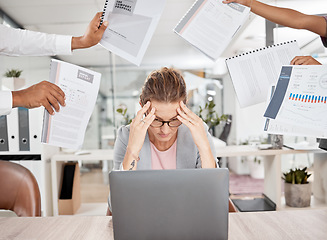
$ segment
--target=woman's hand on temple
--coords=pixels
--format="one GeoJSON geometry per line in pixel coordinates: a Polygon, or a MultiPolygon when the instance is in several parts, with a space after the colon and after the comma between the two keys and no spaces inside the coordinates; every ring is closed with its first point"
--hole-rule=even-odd
{"type": "Polygon", "coordinates": [[[216,167],[216,163],[212,154],[209,141],[208,139],[206,130],[204,126],[203,120],[189,109],[187,108],[185,104],[181,100],[180,105],[180,106],[177,110],[178,114],[177,119],[180,121],[190,129],[193,139],[195,143],[198,148],[201,160],[201,164],[202,168],[214,168],[216,167]]]}
{"type": "Polygon", "coordinates": [[[176,109],[178,113],[177,119],[180,121],[189,128],[193,137],[195,143],[199,149],[205,147],[210,147],[205,128],[203,122],[203,120],[189,109],[188,109],[186,105],[185,105],[182,100],[180,103],[180,107],[176,109]]]}
{"type": "Polygon", "coordinates": [[[137,156],[138,156],[139,153],[143,145],[146,134],[148,128],[155,118],[155,108],[152,108],[145,118],[143,118],[144,114],[148,111],[151,105],[152,104],[148,101],[142,108],[143,109],[139,110],[136,116],[132,121],[130,125],[130,130],[128,146],[127,146],[129,151],[133,154],[137,156]]]}

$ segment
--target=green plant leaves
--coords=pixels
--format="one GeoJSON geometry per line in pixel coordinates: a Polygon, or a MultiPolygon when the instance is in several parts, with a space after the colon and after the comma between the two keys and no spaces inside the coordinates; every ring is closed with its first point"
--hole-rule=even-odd
{"type": "Polygon", "coordinates": [[[296,168],[295,170],[291,169],[290,170],[289,172],[285,173],[282,174],[285,176],[281,178],[284,179],[286,183],[299,184],[304,184],[308,183],[308,178],[312,175],[307,173],[307,167],[306,167],[302,169],[296,168]]]}
{"type": "Polygon", "coordinates": [[[20,77],[21,74],[23,70],[15,69],[10,69],[12,70],[7,70],[4,75],[6,77],[13,77],[17,78],[20,77]]]}
{"type": "Polygon", "coordinates": [[[219,125],[221,121],[226,121],[228,118],[228,116],[224,114],[219,117],[217,113],[215,112],[214,107],[216,106],[211,100],[210,102],[206,102],[205,106],[203,109],[200,105],[199,107],[199,111],[198,116],[207,124],[209,128],[219,125]]]}

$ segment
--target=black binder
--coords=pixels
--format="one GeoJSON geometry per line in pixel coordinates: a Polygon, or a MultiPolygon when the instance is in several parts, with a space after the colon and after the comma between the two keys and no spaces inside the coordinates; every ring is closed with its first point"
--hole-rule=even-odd
{"type": "Polygon", "coordinates": [[[8,136],[7,122],[7,118],[4,114],[3,116],[0,116],[0,151],[9,151],[8,136]]]}

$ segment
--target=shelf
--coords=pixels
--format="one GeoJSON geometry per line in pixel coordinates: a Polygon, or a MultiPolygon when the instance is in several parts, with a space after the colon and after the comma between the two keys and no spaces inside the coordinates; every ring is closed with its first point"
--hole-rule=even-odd
{"type": "Polygon", "coordinates": [[[312,195],[311,198],[311,203],[309,207],[299,208],[294,207],[290,207],[285,204],[285,199],[284,195],[281,199],[281,207],[277,209],[278,211],[293,210],[302,210],[323,209],[327,209],[327,204],[324,202],[319,200],[312,195]]]}

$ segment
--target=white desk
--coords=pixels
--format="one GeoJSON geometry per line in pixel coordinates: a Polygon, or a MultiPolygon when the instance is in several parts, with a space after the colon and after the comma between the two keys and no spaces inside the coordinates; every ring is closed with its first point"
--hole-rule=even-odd
{"type": "Polygon", "coordinates": [[[327,152],[323,150],[293,150],[286,148],[280,149],[276,149],[260,150],[253,146],[243,145],[239,146],[229,146],[221,148],[216,148],[217,157],[223,157],[246,156],[250,156],[254,155],[259,156],[265,156],[266,158],[264,162],[265,175],[264,182],[264,192],[270,199],[276,203],[278,209],[281,207],[281,186],[282,182],[281,175],[282,177],[281,166],[281,155],[286,154],[299,154],[314,153],[314,159],[327,159],[327,152]]]}
{"type": "MultiPolygon", "coordinates": [[[[267,212],[235,213],[229,213],[229,240],[263,240],[277,240],[294,239],[298,240],[319,239],[326,239],[327,233],[327,210],[291,210],[289,211],[267,212]]],[[[64,217],[47,217],[25,218],[12,217],[8,218],[0,218],[0,239],[32,239],[39,240],[44,239],[51,240],[72,239],[87,240],[91,239],[104,240],[113,240],[113,231],[112,218],[104,216],[66,216],[64,217]]]]}
{"type": "Polygon", "coordinates": [[[60,187],[62,172],[62,166],[65,162],[72,161],[81,161],[85,160],[90,161],[109,160],[113,160],[113,149],[108,149],[104,150],[89,150],[90,153],[88,154],[77,155],[73,154],[62,153],[54,155],[51,159],[51,164],[52,184],[53,214],[54,216],[58,216],[58,202],[60,187]]]}

